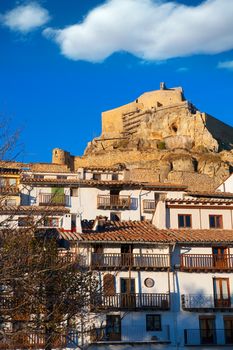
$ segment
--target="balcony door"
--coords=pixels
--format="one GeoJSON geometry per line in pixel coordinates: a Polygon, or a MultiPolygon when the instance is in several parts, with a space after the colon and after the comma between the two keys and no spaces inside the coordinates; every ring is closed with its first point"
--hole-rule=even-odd
{"type": "Polygon", "coordinates": [[[108,341],[120,341],[121,339],[121,320],[120,315],[107,315],[106,318],[106,336],[108,341]]]}
{"type": "Polygon", "coordinates": [[[216,338],[215,323],[215,319],[214,317],[210,317],[206,316],[208,317],[201,317],[199,318],[200,330],[200,340],[201,344],[209,344],[211,345],[216,343],[216,338]]]}
{"type": "Polygon", "coordinates": [[[231,304],[230,293],[229,282],[229,278],[214,278],[213,282],[214,284],[214,301],[215,307],[229,307],[231,304]]]}
{"type": "Polygon", "coordinates": [[[124,244],[122,245],[121,246],[121,265],[122,267],[127,266],[125,267],[133,266],[133,246],[129,244],[124,244]]]}
{"type": "Polygon", "coordinates": [[[213,259],[213,266],[217,268],[226,268],[228,264],[227,259],[227,248],[223,247],[215,247],[212,249],[213,259]]]}
{"type": "Polygon", "coordinates": [[[110,192],[110,208],[118,208],[120,203],[119,190],[111,189],[110,192]]]}
{"type": "Polygon", "coordinates": [[[121,281],[120,285],[121,289],[121,307],[126,308],[135,308],[136,306],[135,286],[135,279],[125,278],[121,278],[120,281],[121,281]]]}
{"type": "Polygon", "coordinates": [[[233,344],[233,316],[225,316],[224,318],[224,322],[225,338],[225,343],[228,344],[233,344]]]}
{"type": "Polygon", "coordinates": [[[104,249],[102,244],[96,244],[93,246],[92,263],[93,267],[103,267],[104,265],[104,249]]]}

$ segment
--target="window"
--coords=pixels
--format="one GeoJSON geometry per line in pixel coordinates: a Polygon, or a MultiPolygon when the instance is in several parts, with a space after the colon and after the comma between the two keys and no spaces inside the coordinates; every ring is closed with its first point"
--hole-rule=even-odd
{"type": "Polygon", "coordinates": [[[74,197],[78,197],[78,188],[74,188],[70,189],[70,196],[74,197]]]}
{"type": "Polygon", "coordinates": [[[233,344],[233,316],[224,316],[224,324],[225,336],[225,340],[226,344],[233,344]]]}
{"type": "Polygon", "coordinates": [[[63,175],[57,175],[57,179],[67,179],[67,176],[63,175]]]}
{"type": "Polygon", "coordinates": [[[114,173],[112,175],[112,180],[118,180],[118,174],[114,173]]]}
{"type": "Polygon", "coordinates": [[[93,173],[93,180],[101,180],[101,174],[99,173],[93,173]]]}
{"type": "Polygon", "coordinates": [[[5,187],[6,185],[6,178],[2,178],[1,176],[0,181],[0,187],[5,187]]]}
{"type": "Polygon", "coordinates": [[[15,187],[17,183],[15,178],[7,178],[1,177],[0,180],[0,187],[8,187],[12,186],[12,187],[14,186],[15,187]]]}
{"type": "Polygon", "coordinates": [[[113,221],[121,221],[121,213],[117,212],[111,212],[110,215],[110,220],[113,221]]]}
{"type": "Polygon", "coordinates": [[[5,200],[5,205],[8,206],[16,206],[16,199],[8,198],[5,200]]]}
{"type": "Polygon", "coordinates": [[[214,293],[214,299],[215,307],[230,307],[231,305],[230,289],[229,284],[229,278],[215,278],[213,279],[214,293]]]}
{"type": "Polygon", "coordinates": [[[9,185],[12,186],[16,186],[16,179],[14,178],[9,178],[9,185]]]}
{"type": "Polygon", "coordinates": [[[44,226],[47,227],[57,227],[59,226],[59,222],[58,218],[48,217],[46,218],[44,218],[44,226]]]}
{"type": "Polygon", "coordinates": [[[192,223],[191,216],[190,214],[179,214],[178,217],[178,227],[181,228],[190,228],[192,227],[192,223]]]}
{"type": "Polygon", "coordinates": [[[161,315],[157,314],[152,314],[150,315],[146,315],[146,330],[149,331],[161,331],[161,315]]]}
{"type": "Polygon", "coordinates": [[[44,175],[34,175],[34,178],[37,179],[44,179],[44,175]]]}
{"type": "Polygon", "coordinates": [[[106,336],[108,341],[120,341],[121,339],[121,319],[120,315],[107,315],[106,318],[106,336]]]}
{"type": "Polygon", "coordinates": [[[223,224],[222,215],[209,215],[209,227],[212,228],[222,228],[223,226],[223,224]]]}
{"type": "Polygon", "coordinates": [[[199,316],[200,332],[200,338],[201,344],[215,344],[216,340],[215,323],[215,317],[213,316],[199,316]]]}
{"type": "Polygon", "coordinates": [[[29,227],[33,225],[33,218],[31,217],[19,217],[18,220],[18,226],[21,227],[29,227]]]}
{"type": "Polygon", "coordinates": [[[114,296],[116,294],[115,287],[115,276],[111,274],[105,274],[103,278],[103,283],[104,295],[107,296],[114,296]]]}

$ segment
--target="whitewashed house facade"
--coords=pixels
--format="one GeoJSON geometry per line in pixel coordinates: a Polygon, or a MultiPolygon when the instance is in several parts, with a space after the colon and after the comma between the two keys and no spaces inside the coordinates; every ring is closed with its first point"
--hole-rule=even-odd
{"type": "Polygon", "coordinates": [[[195,349],[226,348],[233,346],[233,194],[230,186],[228,187],[229,178],[225,187],[221,185],[218,191],[210,193],[188,192],[183,185],[160,184],[127,181],[125,169],[91,168],[81,169],[75,173],[68,172],[22,171],[19,186],[21,201],[20,206],[3,206],[0,219],[4,221],[9,213],[14,211],[14,225],[25,223],[27,215],[32,212],[39,227],[57,229],[61,239],[67,241],[70,249],[84,255],[88,266],[96,272],[103,287],[103,292],[100,298],[93,303],[92,314],[97,308],[99,324],[84,341],[89,343],[91,349],[184,349],[191,347],[195,349]]]}

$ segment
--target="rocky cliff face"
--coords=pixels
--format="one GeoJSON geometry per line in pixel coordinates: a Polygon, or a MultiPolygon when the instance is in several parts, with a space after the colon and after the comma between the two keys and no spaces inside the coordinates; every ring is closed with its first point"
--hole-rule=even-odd
{"type": "Polygon", "coordinates": [[[132,180],[142,180],[142,176],[148,181],[158,181],[181,182],[188,185],[192,189],[207,187],[201,189],[212,189],[228,176],[233,166],[233,128],[206,114],[201,112],[185,99],[181,88],[166,89],[165,84],[160,84],[162,89],[143,94],[133,102],[102,114],[102,133],[100,137],[94,139],[88,144],[83,157],[74,157],[74,168],[81,166],[112,166],[123,162],[130,170],[132,180]]]}

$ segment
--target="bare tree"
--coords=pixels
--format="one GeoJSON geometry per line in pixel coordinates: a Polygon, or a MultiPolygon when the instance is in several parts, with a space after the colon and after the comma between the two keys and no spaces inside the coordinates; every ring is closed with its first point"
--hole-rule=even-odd
{"type": "MultiPolygon", "coordinates": [[[[61,254],[55,236],[49,237],[46,232],[37,232],[33,235],[29,232],[13,232],[6,231],[1,233],[1,254],[0,277],[1,289],[0,304],[2,321],[7,331],[7,324],[11,324],[11,332],[4,332],[6,346],[24,347],[37,346],[46,350],[50,350],[55,347],[63,348],[68,341],[75,341],[72,327],[74,326],[82,339],[90,328],[90,314],[92,305],[100,291],[98,281],[95,274],[84,264],[81,256],[72,254],[68,252],[61,254]]],[[[83,340],[78,346],[83,349],[86,345],[83,340]]]]}

